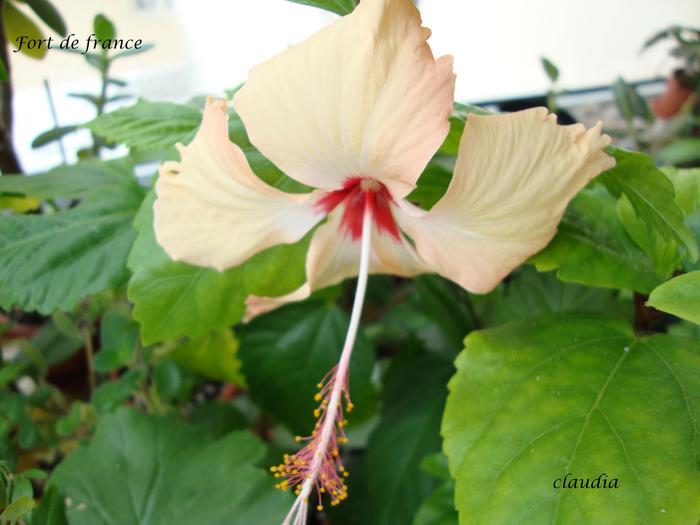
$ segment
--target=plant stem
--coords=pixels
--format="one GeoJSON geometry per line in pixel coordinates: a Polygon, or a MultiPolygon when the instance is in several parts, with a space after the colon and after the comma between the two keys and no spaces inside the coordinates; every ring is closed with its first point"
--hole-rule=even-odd
{"type": "MultiPolygon", "coordinates": [[[[44,85],[46,93],[50,111],[52,117],[54,129],[59,127],[58,118],[48,80],[44,78],[44,85]]],[[[58,137],[58,143],[63,163],[67,165],[67,158],[65,149],[62,141],[62,137],[58,137]]]]}
{"type": "Polygon", "coordinates": [[[96,385],[94,370],[94,350],[92,340],[92,336],[88,328],[82,328],[83,335],[88,369],[88,382],[91,395],[94,392],[96,385]]]}
{"type": "Polygon", "coordinates": [[[5,65],[8,75],[8,82],[0,82],[0,170],[4,175],[17,174],[21,174],[22,170],[13,145],[12,140],[13,108],[12,109],[13,90],[11,72],[11,67],[7,50],[7,44],[4,26],[4,21],[2,16],[5,0],[0,0],[0,58],[5,65]]]}

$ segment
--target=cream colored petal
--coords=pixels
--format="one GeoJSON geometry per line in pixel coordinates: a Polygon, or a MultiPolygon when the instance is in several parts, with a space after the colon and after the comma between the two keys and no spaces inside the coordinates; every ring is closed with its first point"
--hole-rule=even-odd
{"type": "Polygon", "coordinates": [[[451,57],[444,57],[436,61],[426,41],[431,32],[421,26],[420,15],[411,0],[362,0],[354,12],[252,70],[247,81],[234,97],[234,105],[243,120],[252,143],[284,172],[299,181],[316,188],[337,189],[348,176],[368,176],[384,182],[395,198],[401,198],[411,191],[424,168],[449,131],[449,116],[453,105],[454,82],[451,57]]]}
{"type": "Polygon", "coordinates": [[[556,125],[556,117],[542,107],[506,115],[470,116],[463,135],[452,181],[444,197],[427,213],[407,204],[402,204],[402,213],[394,214],[400,226],[414,241],[418,254],[438,273],[456,282],[469,291],[480,293],[488,292],[515,267],[545,246],[552,238],[568,203],[593,177],[614,166],[614,160],[602,151],[610,142],[609,137],[601,134],[601,124],[587,131],[583,125],[562,126],[556,125]]]}
{"type": "MultiPolygon", "coordinates": [[[[329,217],[327,222],[319,227],[314,233],[310,245],[306,263],[306,273],[308,281],[298,289],[288,295],[280,297],[266,297],[250,296],[247,301],[246,320],[288,303],[303,300],[315,291],[330,286],[357,275],[360,257],[360,240],[353,240],[346,234],[341,234],[340,226],[342,210],[336,210],[329,217]]],[[[412,277],[430,270],[420,259],[411,245],[405,238],[398,239],[383,231],[373,228],[371,243],[369,274],[389,274],[404,277],[412,277]]]]}
{"type": "Polygon", "coordinates": [[[253,255],[273,245],[299,241],[323,216],[314,205],[316,198],[314,194],[298,195],[288,194],[268,186],[252,172],[242,150],[228,139],[228,119],[225,102],[209,100],[206,105],[201,126],[193,141],[187,146],[178,145],[181,161],[162,164],[156,187],[157,198],[154,205],[154,225],[157,241],[173,259],[222,270],[239,265],[253,255]]]}

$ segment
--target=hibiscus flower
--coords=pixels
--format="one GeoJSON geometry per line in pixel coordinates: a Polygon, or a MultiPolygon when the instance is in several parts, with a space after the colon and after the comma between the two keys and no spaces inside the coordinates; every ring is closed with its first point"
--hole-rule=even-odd
{"type": "Polygon", "coordinates": [[[305,299],[314,291],[358,275],[357,289],[347,336],[339,364],[319,383],[317,423],[304,448],[273,469],[280,489],[292,488],[298,497],[283,524],[305,524],[311,493],[318,493],[320,510],[324,493],[336,505],[348,495],[338,445],[344,442],[344,412],[352,409],[348,389],[348,367],[360,319],[368,274],[379,273],[409,277],[432,271],[474,293],[484,293],[493,289],[507,274],[550,241],[570,199],[594,177],[615,164],[603,151],[610,141],[598,125],[588,130],[582,125],[560,126],[545,107],[503,115],[468,116],[451,181],[445,195],[428,211],[407,201],[421,174],[449,132],[455,81],[451,56],[435,59],[427,42],[430,35],[411,0],[362,0],[354,12],[255,68],[232,101],[253,145],[288,176],[316,190],[306,194],[289,194],[269,186],[253,173],[241,148],[229,141],[226,102],[208,100],[200,129],[189,146],[179,145],[180,161],[163,163],[157,183],[154,217],[157,240],[173,259],[222,270],[240,265],[255,254],[277,244],[297,242],[314,228],[306,260],[306,284],[284,297],[250,297],[247,302],[247,319],[289,302],[305,299]]]}

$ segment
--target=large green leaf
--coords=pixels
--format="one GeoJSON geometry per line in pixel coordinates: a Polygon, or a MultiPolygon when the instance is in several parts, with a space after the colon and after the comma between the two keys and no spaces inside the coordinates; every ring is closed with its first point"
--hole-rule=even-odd
{"type": "Polygon", "coordinates": [[[676,277],[654,289],[649,298],[648,304],[659,310],[661,310],[691,321],[700,325],[700,271],[696,271],[676,277]]]}
{"type": "MultiPolygon", "coordinates": [[[[258,404],[297,434],[308,435],[313,429],[314,420],[313,411],[319,403],[313,399],[317,391],[316,384],[338,363],[349,322],[348,316],[336,306],[317,302],[291,305],[256,319],[250,323],[239,328],[240,345],[239,354],[243,364],[243,370],[253,398],[258,404]]],[[[350,369],[350,394],[356,409],[349,417],[351,423],[373,408],[374,394],[370,381],[370,376],[375,361],[373,349],[360,333],[353,352],[350,369]]]]}
{"type": "Polygon", "coordinates": [[[197,129],[201,120],[201,112],[194,107],[166,102],[150,102],[140,99],[135,105],[100,115],[85,126],[96,134],[111,142],[124,144],[129,147],[143,150],[168,148],[179,142],[183,142],[187,137],[191,138],[193,131],[197,129]]]}
{"type": "Polygon", "coordinates": [[[700,409],[700,347],[695,340],[663,335],[639,339],[626,324],[599,316],[552,315],[471,334],[466,338],[466,350],[457,358],[457,373],[450,382],[442,432],[451,472],[456,481],[456,503],[462,524],[483,524],[659,523],[696,525],[700,508],[700,447],[698,418],[700,409]],[[616,479],[617,488],[553,488],[561,478],[594,479],[604,474],[609,483],[616,479]]]}
{"type": "Polygon", "coordinates": [[[305,258],[309,237],[295,244],[274,247],[255,256],[242,266],[221,272],[211,268],[198,267],[171,260],[157,242],[154,234],[152,206],[156,195],[152,192],[146,199],[135,221],[138,236],[129,257],[128,264],[133,273],[128,290],[129,299],[134,303],[134,318],[141,323],[142,342],[148,344],[184,336],[195,338],[206,335],[212,330],[229,327],[241,320],[245,310],[244,301],[250,293],[271,296],[282,295],[292,291],[302,284],[305,278],[305,258]]]}
{"type": "Polygon", "coordinates": [[[663,280],[656,274],[653,261],[636,246],[618,220],[615,199],[601,191],[593,190],[583,190],[571,203],[564,218],[560,224],[558,234],[546,248],[531,259],[539,271],[548,271],[556,269],[558,278],[565,281],[591,286],[624,289],[648,293],[663,280]]]}
{"type": "Polygon", "coordinates": [[[123,160],[106,162],[90,161],[68,166],[61,166],[53,169],[46,173],[36,175],[19,177],[15,176],[0,176],[0,192],[50,199],[72,198],[85,197],[95,193],[106,193],[119,189],[133,180],[131,164],[123,160]]]}
{"type": "Polygon", "coordinates": [[[297,3],[312,6],[334,12],[341,15],[349,14],[353,11],[357,3],[357,0],[288,0],[297,3]]]}
{"type": "Polygon", "coordinates": [[[70,525],[158,525],[179,523],[217,525],[277,524],[283,520],[289,501],[283,494],[274,492],[272,481],[255,464],[263,457],[264,447],[248,432],[235,432],[215,441],[204,429],[182,423],[170,418],[146,416],[132,410],[122,409],[114,414],[103,417],[90,444],[75,451],[58,466],[49,482],[57,486],[70,503],[66,508],[70,525]]]}
{"type": "Polygon", "coordinates": [[[617,149],[613,151],[617,165],[597,178],[617,197],[626,196],[640,219],[661,236],[676,239],[687,251],[689,258],[694,261],[698,258],[698,244],[684,223],[683,213],[674,200],[675,195],[673,185],[667,176],[656,167],[652,159],[644,154],[617,149]]]}
{"type": "Polygon", "coordinates": [[[368,478],[369,505],[372,511],[374,525],[409,525],[422,501],[435,489],[438,481],[420,469],[421,460],[427,455],[438,451],[440,447],[439,427],[445,401],[447,381],[454,370],[452,363],[441,356],[428,354],[397,362],[386,378],[382,397],[384,409],[378,425],[372,433],[367,450],[367,469],[372,474],[368,478]]]}
{"type": "MultiPolygon", "coordinates": [[[[93,132],[111,142],[124,144],[138,151],[147,151],[168,150],[177,143],[188,144],[192,139],[200,124],[202,115],[200,109],[203,101],[198,98],[188,105],[140,100],[134,105],[101,115],[86,125],[93,132]]],[[[233,110],[229,110],[229,138],[243,150],[253,171],[263,180],[272,186],[287,192],[307,192],[312,190],[285,175],[253,147],[248,138],[243,122],[233,110]]]]}
{"type": "Polygon", "coordinates": [[[82,298],[108,288],[120,285],[127,280],[126,258],[133,243],[135,235],[131,226],[135,214],[143,198],[143,191],[129,173],[125,173],[119,186],[112,187],[108,193],[95,193],[78,207],[50,215],[26,215],[5,217],[0,223],[0,303],[5,309],[16,305],[27,311],[35,310],[46,314],[58,309],[69,310],[82,298]]]}

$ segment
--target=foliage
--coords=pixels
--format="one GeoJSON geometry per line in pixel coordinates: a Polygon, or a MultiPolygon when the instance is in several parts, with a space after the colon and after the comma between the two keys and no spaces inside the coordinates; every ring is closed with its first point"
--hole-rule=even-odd
{"type": "Polygon", "coordinates": [[[458,372],[449,384],[450,391],[442,429],[451,472],[456,480],[456,501],[461,523],[508,523],[520,520],[529,523],[569,523],[576,519],[598,522],[643,521],[653,514],[653,523],[695,524],[700,497],[700,473],[698,469],[697,421],[699,408],[697,396],[700,347],[697,341],[663,335],[637,338],[626,324],[594,315],[585,317],[568,315],[536,318],[496,329],[473,333],[466,339],[466,349],[457,360],[458,372]],[[604,473],[619,480],[618,489],[570,490],[551,486],[568,474],[572,478],[595,478],[604,473]],[[517,417],[517,429],[511,423],[517,417]]]}
{"type": "Polygon", "coordinates": [[[236,524],[279,522],[283,519],[289,501],[273,489],[262,470],[254,466],[264,453],[263,446],[246,432],[235,432],[217,440],[212,439],[205,431],[169,418],[157,418],[126,409],[121,409],[101,421],[89,446],[79,448],[57,468],[50,480],[71,501],[66,510],[70,524],[91,524],[101,520],[123,525],[172,523],[182,521],[189,523],[236,524]]]}

